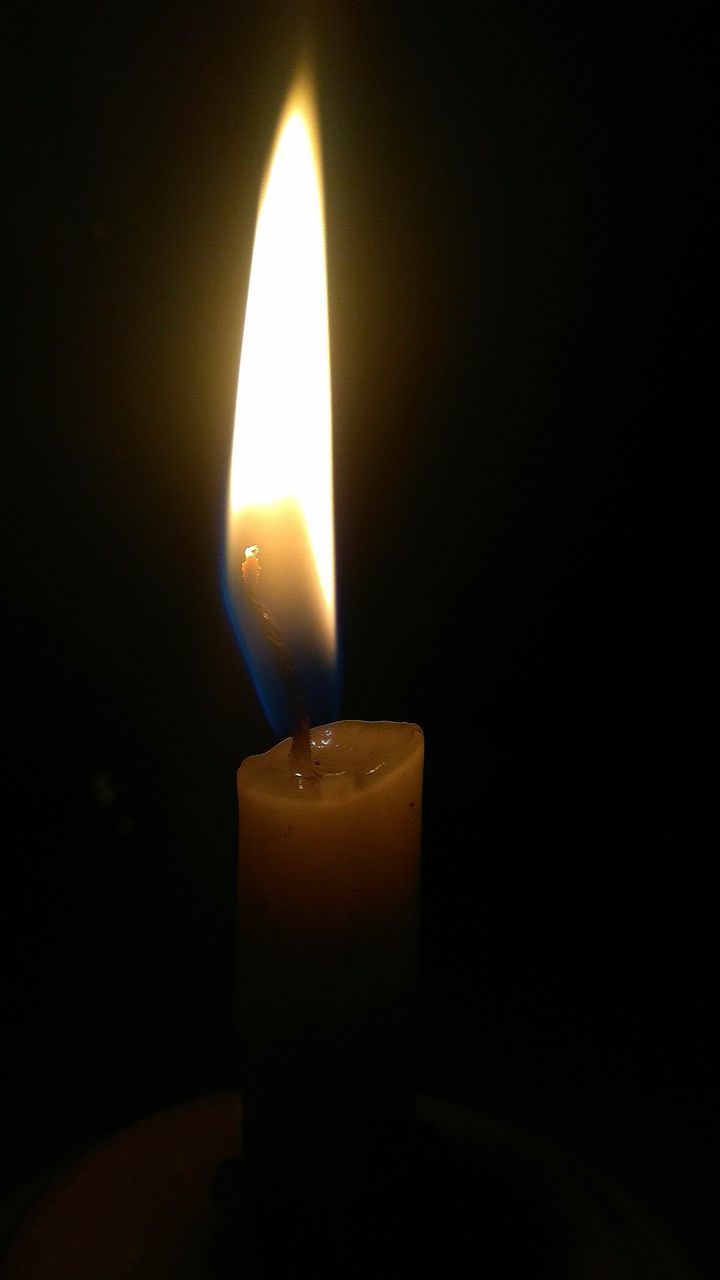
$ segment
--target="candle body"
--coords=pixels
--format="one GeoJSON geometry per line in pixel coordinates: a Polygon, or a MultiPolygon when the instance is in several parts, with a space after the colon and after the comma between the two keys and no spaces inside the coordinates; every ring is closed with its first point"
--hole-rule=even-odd
{"type": "Polygon", "coordinates": [[[311,751],[318,776],[307,780],[291,773],[288,741],[243,763],[238,773],[240,847],[238,886],[238,1006],[244,1114],[243,1138],[246,1157],[253,1166],[271,1174],[339,1169],[345,1159],[362,1160],[410,1122],[414,1106],[413,1041],[423,750],[422,731],[409,724],[343,722],[311,731],[311,751]]]}

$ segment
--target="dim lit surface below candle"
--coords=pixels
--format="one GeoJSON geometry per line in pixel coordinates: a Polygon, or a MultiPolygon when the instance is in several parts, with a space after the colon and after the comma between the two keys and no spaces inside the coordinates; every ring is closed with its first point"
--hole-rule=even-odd
{"type": "Polygon", "coordinates": [[[412,1120],[414,1097],[412,1040],[415,984],[423,747],[423,735],[416,725],[346,721],[312,730],[305,777],[289,759],[289,741],[245,761],[238,772],[239,838],[238,913],[238,1018],[245,1113],[244,1145],[253,1167],[267,1175],[337,1181],[346,1160],[353,1167],[405,1131],[412,1120]]]}
{"type": "MultiPolygon", "coordinates": [[[[457,1106],[421,1096],[418,1101],[418,1117],[433,1126],[457,1166],[455,1180],[444,1185],[447,1212],[437,1239],[416,1275],[431,1277],[485,1275],[492,1280],[660,1280],[691,1280],[696,1274],[673,1239],[640,1203],[594,1169],[548,1143],[457,1106]]],[[[241,1108],[237,1094],[220,1094],[158,1114],[126,1130],[76,1161],[29,1210],[9,1251],[2,1274],[8,1280],[217,1280],[231,1273],[237,1280],[254,1275],[239,1256],[231,1270],[218,1269],[212,1186],[218,1163],[236,1154],[241,1108]]],[[[442,1217],[442,1207],[426,1203],[417,1205],[418,1231],[429,1214],[442,1217]]],[[[386,1275],[382,1257],[368,1275],[386,1275]]],[[[285,1224],[279,1218],[275,1234],[281,1238],[285,1224]]],[[[299,1266],[287,1276],[305,1274],[299,1266]]]]}

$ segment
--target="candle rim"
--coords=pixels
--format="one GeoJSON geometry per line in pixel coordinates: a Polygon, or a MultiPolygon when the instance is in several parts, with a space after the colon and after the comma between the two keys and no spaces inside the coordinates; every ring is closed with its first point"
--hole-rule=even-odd
{"type": "MultiPolygon", "coordinates": [[[[399,721],[372,721],[349,719],[313,727],[310,731],[311,756],[321,782],[346,779],[355,783],[350,794],[380,784],[402,772],[424,747],[424,736],[421,728],[413,722],[399,721]]],[[[330,799],[324,786],[302,786],[302,780],[293,775],[288,759],[292,742],[288,737],[265,752],[247,757],[238,770],[238,786],[261,793],[307,797],[311,801],[330,799]]]]}

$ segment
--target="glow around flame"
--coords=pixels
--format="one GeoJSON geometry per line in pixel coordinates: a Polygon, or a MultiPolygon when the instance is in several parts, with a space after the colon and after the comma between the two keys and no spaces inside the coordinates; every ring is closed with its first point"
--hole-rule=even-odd
{"type": "Polygon", "coordinates": [[[311,88],[304,76],[291,89],[277,131],[259,205],[240,360],[227,513],[226,589],[230,610],[269,717],[277,731],[286,729],[280,707],[284,698],[243,593],[242,564],[247,546],[259,546],[258,596],[268,608],[307,690],[310,712],[330,708],[321,691],[320,667],[333,665],[336,646],[330,371],[322,177],[318,127],[311,88]]]}

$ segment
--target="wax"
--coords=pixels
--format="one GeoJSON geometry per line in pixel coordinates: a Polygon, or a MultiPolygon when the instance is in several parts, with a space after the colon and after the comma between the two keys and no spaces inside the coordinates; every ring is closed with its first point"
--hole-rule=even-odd
{"type": "Polygon", "coordinates": [[[238,916],[238,1014],[244,1111],[244,1149],[248,1161],[260,1169],[304,1172],[309,1158],[328,1169],[380,1146],[410,1122],[414,1103],[414,1080],[412,1067],[423,752],[423,733],[413,724],[346,721],[311,730],[312,778],[297,775],[289,762],[289,739],[263,755],[247,758],[238,771],[239,835],[238,916]]]}

